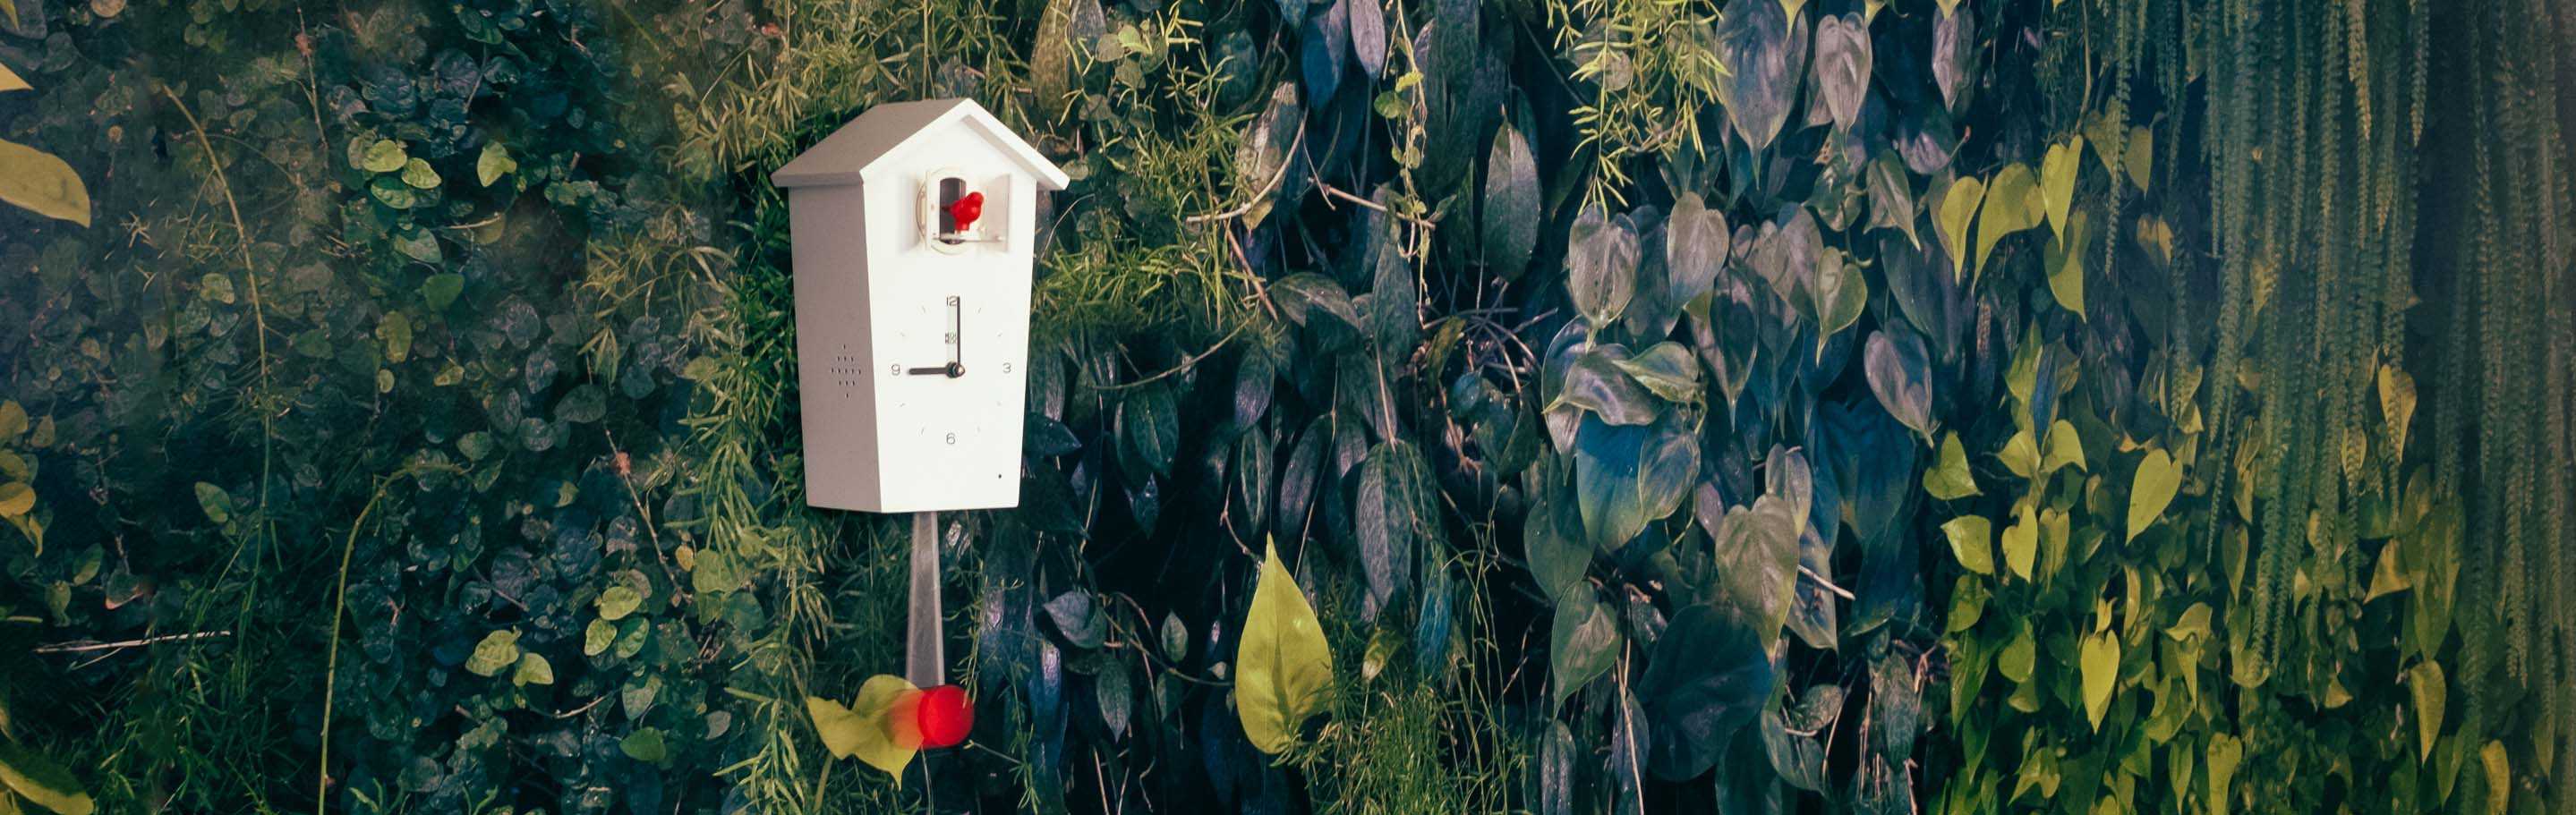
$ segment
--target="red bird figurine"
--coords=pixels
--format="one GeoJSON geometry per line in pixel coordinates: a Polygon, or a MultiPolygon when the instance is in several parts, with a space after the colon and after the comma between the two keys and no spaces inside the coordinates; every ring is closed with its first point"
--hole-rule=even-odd
{"type": "Polygon", "coordinates": [[[972,228],[973,223],[979,218],[983,208],[984,196],[979,192],[971,192],[948,204],[947,212],[953,223],[955,232],[964,232],[972,228]]]}

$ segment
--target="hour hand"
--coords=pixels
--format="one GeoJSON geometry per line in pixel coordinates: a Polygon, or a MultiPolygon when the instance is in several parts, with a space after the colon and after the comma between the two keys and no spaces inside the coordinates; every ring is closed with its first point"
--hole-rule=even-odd
{"type": "Polygon", "coordinates": [[[928,367],[916,367],[907,369],[907,374],[915,376],[934,375],[942,375],[952,378],[962,377],[964,370],[961,362],[953,362],[944,366],[928,367]]]}

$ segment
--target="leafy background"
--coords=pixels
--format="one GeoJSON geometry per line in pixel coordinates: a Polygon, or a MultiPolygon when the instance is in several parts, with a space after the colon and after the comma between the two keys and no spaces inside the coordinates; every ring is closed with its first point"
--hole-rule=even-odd
{"type": "Polygon", "coordinates": [[[87,184],[87,226],[0,207],[0,570],[0,807],[195,812],[1114,811],[2576,812],[2576,537],[2569,126],[2576,102],[2576,13],[2544,0],[2292,1],[1373,0],[640,3],[17,0],[0,19],[0,60],[34,90],[0,94],[0,136],[57,155],[87,184]],[[802,507],[786,213],[765,173],[875,102],[973,95],[1057,159],[1076,181],[1044,210],[1022,508],[954,517],[942,533],[955,670],[979,708],[974,741],[890,778],[824,750],[803,698],[846,698],[901,659],[901,522],[802,507]],[[1300,606],[1319,620],[1323,648],[1243,649],[1300,606]],[[1237,675],[1315,670],[1332,679],[1247,701],[1237,675]]]}

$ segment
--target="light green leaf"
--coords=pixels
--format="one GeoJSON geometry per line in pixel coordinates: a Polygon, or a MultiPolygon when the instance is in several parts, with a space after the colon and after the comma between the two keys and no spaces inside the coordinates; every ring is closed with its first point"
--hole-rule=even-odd
{"type": "Polygon", "coordinates": [[[2480,751],[2479,756],[2486,782],[2487,796],[2484,810],[2487,815],[2506,815],[2512,796],[2513,786],[2510,771],[2510,758],[2506,747],[2499,741],[2489,741],[2480,751]]]}
{"type": "Polygon", "coordinates": [[[1997,244],[2010,235],[2040,225],[2045,209],[2044,196],[2028,164],[2015,163],[2006,166],[1988,183],[1977,225],[1975,261],[1970,267],[1972,278],[1979,274],[1997,244]]]}
{"type": "Polygon", "coordinates": [[[2086,213],[2080,211],[2071,215],[2071,226],[2056,240],[2047,243],[2044,254],[2048,285],[2053,298],[2058,304],[2081,318],[2085,318],[2085,274],[2084,259],[2088,254],[2092,234],[2088,227],[2086,213]]]}
{"type": "Polygon", "coordinates": [[[404,169],[410,159],[403,145],[393,140],[379,139],[367,148],[360,163],[361,169],[375,173],[390,173],[404,169]]]}
{"type": "Polygon", "coordinates": [[[2114,632],[2104,631],[2088,637],[2081,646],[2080,663],[2083,696],[2089,721],[2094,729],[2099,729],[2116,685],[2120,655],[2120,645],[2114,632]]]}
{"type": "Polygon", "coordinates": [[[2438,663],[2427,660],[2419,663],[2408,671],[2406,680],[2414,704],[2419,741],[2419,760],[2428,759],[2431,751],[2439,738],[2447,703],[2447,683],[2443,669],[2438,663]]]}
{"type": "Polygon", "coordinates": [[[2211,815],[2226,815],[2234,798],[2232,792],[2232,779],[2242,759],[2243,746],[2241,741],[2233,735],[2222,733],[2212,735],[2208,745],[2206,762],[2208,767],[2207,812],[2211,815]]]}
{"type": "Polygon", "coordinates": [[[2137,466],[2131,482],[2126,541],[2132,541],[2164,512],[2178,492],[2182,478],[2181,470],[2165,450],[2159,448],[2150,450],[2137,466]]]}
{"type": "Polygon", "coordinates": [[[2148,127],[2138,126],[2130,130],[2122,158],[2127,173],[2131,181],[2142,192],[2150,190],[2152,181],[2154,156],[2152,131],[2148,127]]]}
{"type": "Polygon", "coordinates": [[[2069,219],[2073,195],[2080,171],[2080,163],[2085,141],[2081,135],[2071,136],[2068,142],[2050,146],[2042,159],[2041,182],[2046,217],[2062,242],[2072,226],[2069,219]]]}
{"type": "Polygon", "coordinates": [[[1982,575],[1991,575],[1994,570],[1991,523],[1986,517],[1970,515],[1955,518],[1945,523],[1941,527],[1958,562],[1969,571],[1982,575]]]}
{"type": "Polygon", "coordinates": [[[2064,418],[2052,423],[2045,440],[2046,452],[2041,465],[2042,473],[2052,473],[2065,466],[2071,465],[2080,470],[2089,471],[2079,436],[2074,426],[2064,418]]]}
{"type": "Polygon", "coordinates": [[[0,786],[4,786],[31,802],[61,815],[89,815],[95,811],[95,804],[70,772],[52,761],[10,741],[0,740],[0,786]]]}
{"type": "Polygon", "coordinates": [[[2391,541],[2381,548],[2374,573],[2365,598],[2365,604],[2384,596],[2412,588],[2412,580],[2402,561],[2405,547],[2397,541],[2391,541]]]}
{"type": "Polygon", "coordinates": [[[866,679],[854,704],[846,706],[818,697],[806,697],[809,715],[829,752],[836,758],[855,757],[892,777],[896,785],[900,787],[903,772],[918,750],[898,744],[885,724],[888,712],[907,695],[919,689],[901,677],[881,674],[866,679]]]}
{"type": "Polygon", "coordinates": [[[2007,565],[2014,574],[2026,580],[2032,577],[2038,549],[2039,525],[2032,509],[2026,504],[2016,508],[2018,517],[2014,525],[2005,530],[2000,537],[2007,565]]]}
{"type": "Polygon", "coordinates": [[[513,685],[553,685],[555,678],[550,662],[540,654],[530,652],[521,654],[512,678],[513,685]]]}
{"type": "Polygon", "coordinates": [[[232,499],[226,491],[219,486],[201,481],[194,484],[194,493],[202,510],[210,522],[219,525],[229,522],[233,505],[232,499]]]}
{"type": "Polygon", "coordinates": [[[1954,280],[1964,279],[1970,226],[1985,193],[1985,184],[1975,177],[1960,177],[1937,193],[1934,207],[1936,236],[1953,264],[1954,280]]]}
{"type": "Polygon", "coordinates": [[[442,310],[455,301],[461,293],[464,281],[462,275],[454,272],[431,275],[422,285],[420,290],[431,311],[442,310]]]}
{"type": "Polygon", "coordinates": [[[492,677],[516,663],[520,655],[518,644],[519,633],[511,630],[497,630],[490,633],[479,642],[465,664],[466,670],[479,676],[492,677]]]}
{"type": "Polygon", "coordinates": [[[597,603],[602,619],[613,621],[621,619],[636,611],[643,599],[640,593],[633,588],[625,585],[611,586],[599,596],[597,603]]]}
{"type": "Polygon", "coordinates": [[[408,159],[401,174],[402,181],[412,187],[425,190],[435,188],[441,183],[441,178],[425,160],[415,157],[408,159]]]}
{"type": "Polygon", "coordinates": [[[2040,455],[2030,430],[2021,430],[2011,437],[1997,454],[1998,459],[2016,476],[2025,479],[2031,478],[2039,471],[2040,455]]]}
{"type": "Polygon", "coordinates": [[[1282,565],[1273,542],[1266,547],[1264,564],[1243,627],[1235,664],[1235,695],[1237,711],[1246,735],[1262,752],[1275,755],[1296,744],[1303,721],[1320,711],[1332,695],[1334,683],[1332,656],[1315,613],[1292,574],[1282,565]]]}
{"type": "Polygon", "coordinates": [[[477,174],[479,185],[488,187],[504,176],[516,170],[518,166],[507,147],[497,142],[487,142],[481,151],[477,161],[477,174]]]}
{"type": "Polygon", "coordinates": [[[1955,432],[1946,432],[1939,447],[1936,462],[1923,476],[1923,486],[1928,494],[1939,500],[1955,500],[1981,494],[1966,460],[1963,446],[1955,432]]]}
{"type": "Polygon", "coordinates": [[[2409,430],[2417,402],[2416,386],[2410,374],[2384,362],[2378,371],[2377,389],[2385,423],[2388,449],[2403,450],[2409,434],[2409,430]]]}
{"type": "Polygon", "coordinates": [[[0,138],[0,201],[42,216],[76,223],[84,227],[89,227],[91,202],[83,182],[67,163],[53,154],[0,138]]]}
{"type": "Polygon", "coordinates": [[[596,656],[606,651],[614,641],[617,633],[617,627],[606,620],[594,619],[585,626],[583,650],[584,656],[596,656]]]}

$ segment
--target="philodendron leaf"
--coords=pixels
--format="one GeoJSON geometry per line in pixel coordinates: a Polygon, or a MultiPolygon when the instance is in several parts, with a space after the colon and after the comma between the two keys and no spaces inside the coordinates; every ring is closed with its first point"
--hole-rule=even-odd
{"type": "Polygon", "coordinates": [[[2159,518],[2178,492],[2182,478],[2181,470],[2164,449],[2150,449],[2137,466],[2131,484],[2125,541],[2131,541],[2159,518]]]}
{"type": "Polygon", "coordinates": [[[1611,364],[1649,391],[1668,401],[1685,403],[1698,401],[1702,392],[1699,364],[1690,351],[1678,343],[1666,341],[1648,349],[1643,353],[1632,357],[1612,359],[1611,364]]]}
{"type": "Polygon", "coordinates": [[[1534,159],[1525,137],[1506,121],[1494,138],[1484,183],[1481,228],[1486,263],[1506,280],[1519,277],[1527,267],[1536,242],[1541,216],[1541,191],[1534,159]]]}
{"type": "Polygon", "coordinates": [[[1871,162],[1867,177],[1867,192],[1872,210],[1870,224],[1874,228],[1894,229],[1902,232],[1910,245],[1920,247],[1920,240],[1915,227],[1919,212],[1910,177],[1900,157],[1893,151],[1882,152],[1871,162]]]}
{"type": "Polygon", "coordinates": [[[1553,677],[1552,710],[1559,709],[1576,692],[1613,666],[1625,641],[1609,609],[1587,589],[1570,592],[1557,607],[1551,633],[1551,670],[1553,677]]]}
{"type": "Polygon", "coordinates": [[[1587,416],[1580,426],[1576,446],[1576,498],[1587,540],[1601,552],[1615,551],[1644,529],[1647,523],[1671,514],[1694,485],[1699,467],[1699,448],[1696,437],[1682,428],[1667,426],[1611,426],[1587,416]]]}
{"type": "Polygon", "coordinates": [[[1955,500],[1981,494],[1966,460],[1964,449],[1955,432],[1944,433],[1938,450],[1936,462],[1923,475],[1923,484],[1928,494],[1939,500],[1955,500]]]}
{"type": "Polygon", "coordinates": [[[1800,80],[1799,68],[1804,64],[1803,39],[1793,36],[1794,20],[1776,3],[1756,3],[1731,6],[1718,25],[1718,62],[1729,70],[1717,82],[1717,96],[1736,135],[1757,153],[1767,149],[1785,122],[1800,80]]]}
{"type": "Polygon", "coordinates": [[[1677,198],[1667,218],[1665,243],[1666,267],[1670,282],[1670,293],[1676,302],[1687,303],[1711,292],[1732,248],[1732,233],[1721,210],[1708,208],[1698,192],[1684,192],[1677,198]]]}
{"type": "Polygon", "coordinates": [[[90,200],[84,183],[66,162],[52,154],[0,138],[0,201],[42,216],[73,222],[85,227],[90,225],[90,200]]]}
{"type": "Polygon", "coordinates": [[[1934,206],[1936,237],[1952,262],[1954,280],[1964,279],[1969,235],[1972,221],[1985,194],[1984,183],[1975,177],[1960,177],[1936,194],[1934,206]]]}
{"type": "Polygon", "coordinates": [[[1730,509],[1713,538],[1715,568],[1719,579],[1711,603],[1734,611],[1737,618],[1750,623],[1766,651],[1777,641],[1795,597],[1800,551],[1793,509],[1775,497],[1766,496],[1751,507],[1730,509]]]}
{"type": "Polygon", "coordinates": [[[1635,293],[1640,258],[1638,237],[1624,219],[1612,219],[1597,203],[1583,209],[1571,229],[1567,246],[1568,293],[1576,307],[1596,325],[1610,325],[1620,316],[1635,293]]]}
{"type": "Polygon", "coordinates": [[[1872,333],[1865,354],[1866,375],[1871,389],[1888,412],[1927,441],[1931,438],[1931,385],[1929,364],[1923,342],[1910,331],[1900,327],[1872,333]]]}
{"type": "Polygon", "coordinates": [[[2073,196],[2081,165],[2080,161],[2085,143],[2081,135],[2070,137],[2070,141],[2050,146],[2043,157],[2041,173],[2041,184],[2046,218],[2056,231],[2060,240],[2064,240],[2071,227],[2069,219],[2073,196]]]}
{"type": "Polygon", "coordinates": [[[2045,202],[2037,181],[2027,164],[2015,163],[2005,166],[1988,182],[1976,229],[1976,253],[1970,276],[1975,278],[1999,241],[2013,234],[2039,225],[2044,214],[2045,202]]]}
{"type": "Polygon", "coordinates": [[[1273,543],[1265,547],[1265,559],[1244,625],[1235,661],[1235,703],[1245,733],[1259,751],[1275,755],[1295,745],[1303,722],[1321,710],[1331,697],[1335,681],[1331,654],[1316,614],[1292,575],[1283,564],[1273,543]]]}
{"type": "Polygon", "coordinates": [[[95,811],[95,804],[70,772],[54,762],[6,740],[0,740],[0,785],[40,807],[62,815],[89,815],[95,811]]]}
{"type": "Polygon", "coordinates": [[[1820,96],[1838,128],[1849,129],[1857,119],[1868,89],[1872,63],[1872,49],[1866,23],[1856,14],[1823,17],[1818,23],[1815,36],[1816,54],[1812,62],[1816,94],[1820,96]]]}
{"type": "Polygon", "coordinates": [[[1567,366],[1559,395],[1548,408],[1573,407],[1588,411],[1610,425],[1633,426],[1652,423],[1658,410],[1653,392],[1623,369],[1622,363],[1629,361],[1626,348],[1615,345],[1601,345],[1581,353],[1567,366]]]}
{"type": "Polygon", "coordinates": [[[1857,322],[1866,306],[1869,296],[1867,283],[1860,267],[1852,262],[1838,249],[1825,253],[1814,266],[1816,285],[1814,295],[1818,330],[1817,353],[1821,356],[1828,339],[1857,322]]]}
{"type": "Polygon", "coordinates": [[[2001,544],[2007,565],[2014,574],[2025,580],[2031,579],[2036,562],[2038,548],[2039,526],[2035,513],[2027,506],[2017,507],[2017,521],[2001,534],[2001,544]]]}
{"type": "Polygon", "coordinates": [[[2081,646],[2079,655],[2082,691],[2088,719],[2094,729],[2099,729],[2116,685],[2120,655],[2120,645],[2114,632],[2104,631],[2087,637],[2081,646]]]}
{"type": "Polygon", "coordinates": [[[1654,774],[1672,781],[1697,777],[1711,768],[1741,728],[1755,720],[1774,693],[1778,680],[1771,660],[1751,624],[1717,607],[1701,604],[1680,610],[1655,644],[1653,659],[1636,687],[1649,723],[1649,765],[1654,774]]]}

